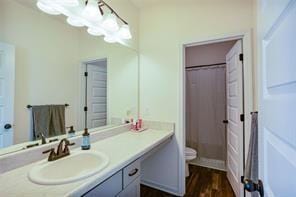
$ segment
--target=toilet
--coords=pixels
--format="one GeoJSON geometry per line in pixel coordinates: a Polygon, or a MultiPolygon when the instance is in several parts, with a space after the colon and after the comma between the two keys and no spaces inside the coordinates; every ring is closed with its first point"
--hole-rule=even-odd
{"type": "Polygon", "coordinates": [[[192,149],[193,148],[186,147],[185,150],[185,161],[186,159],[185,169],[186,177],[190,176],[189,175],[189,167],[188,162],[196,158],[197,157],[197,153],[196,150],[192,149]]]}

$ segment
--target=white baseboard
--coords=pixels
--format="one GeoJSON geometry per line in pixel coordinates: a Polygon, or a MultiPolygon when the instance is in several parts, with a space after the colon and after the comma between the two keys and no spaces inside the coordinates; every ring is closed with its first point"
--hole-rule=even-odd
{"type": "Polygon", "coordinates": [[[189,162],[190,164],[204,167],[215,169],[223,171],[226,171],[226,166],[225,161],[219,160],[211,159],[200,157],[197,158],[189,162]]]}
{"type": "Polygon", "coordinates": [[[141,184],[155,189],[171,194],[177,196],[183,196],[178,192],[178,188],[169,187],[169,186],[162,185],[153,181],[145,180],[141,180],[141,184]]]}

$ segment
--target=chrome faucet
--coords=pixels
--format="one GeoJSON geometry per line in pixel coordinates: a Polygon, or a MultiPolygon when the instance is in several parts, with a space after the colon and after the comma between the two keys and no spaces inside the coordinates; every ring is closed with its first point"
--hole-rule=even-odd
{"type": "Polygon", "coordinates": [[[57,148],[57,152],[56,153],[54,148],[53,148],[43,152],[43,154],[50,153],[48,159],[48,161],[54,161],[64,157],[70,155],[70,151],[68,146],[71,146],[76,144],[74,143],[69,143],[71,142],[67,139],[65,138],[61,140],[57,148]]]}
{"type": "Polygon", "coordinates": [[[46,138],[43,132],[41,132],[41,142],[42,146],[44,144],[46,144],[46,138]]]}

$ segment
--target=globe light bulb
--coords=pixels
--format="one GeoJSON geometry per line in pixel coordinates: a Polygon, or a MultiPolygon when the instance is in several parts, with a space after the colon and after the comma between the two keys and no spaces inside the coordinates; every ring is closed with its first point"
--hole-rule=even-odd
{"type": "Polygon", "coordinates": [[[49,1],[44,2],[46,1],[38,1],[37,3],[37,7],[44,12],[51,15],[57,15],[62,14],[54,8],[54,6],[49,3],[47,2],[49,1]]]}
{"type": "Polygon", "coordinates": [[[99,36],[103,35],[103,30],[99,28],[89,27],[87,30],[87,32],[91,35],[95,36],[99,36]]]}
{"type": "Polygon", "coordinates": [[[102,19],[102,16],[100,10],[99,10],[97,2],[93,0],[89,0],[86,6],[85,7],[82,12],[82,16],[89,20],[96,21],[98,21],[102,19]]]}
{"type": "Polygon", "coordinates": [[[105,41],[109,43],[115,43],[116,42],[116,38],[112,36],[106,36],[104,37],[104,41],[105,41]]]}
{"type": "Polygon", "coordinates": [[[115,32],[119,30],[119,27],[117,22],[117,18],[115,14],[114,13],[110,13],[106,15],[102,23],[103,28],[107,30],[107,31],[114,32],[115,32]]]}
{"type": "Polygon", "coordinates": [[[131,39],[132,37],[129,26],[126,24],[124,24],[124,26],[123,24],[118,32],[119,37],[123,39],[131,39]]]}
{"type": "Polygon", "coordinates": [[[83,27],[84,25],[83,21],[80,19],[76,17],[68,17],[67,20],[68,24],[69,24],[76,27],[83,27]]]}

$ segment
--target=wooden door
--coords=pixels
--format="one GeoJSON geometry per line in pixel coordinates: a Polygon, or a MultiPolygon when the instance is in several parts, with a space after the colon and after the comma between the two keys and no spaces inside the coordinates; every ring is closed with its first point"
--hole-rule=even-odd
{"type": "Polygon", "coordinates": [[[243,123],[240,119],[240,115],[244,113],[243,110],[243,81],[242,68],[243,64],[239,57],[242,52],[242,42],[240,39],[233,47],[229,52],[226,57],[226,62],[227,64],[226,69],[227,109],[227,116],[228,120],[227,129],[227,176],[236,196],[243,196],[243,191],[242,186],[240,182],[241,178],[240,178],[243,174],[243,123]]]}
{"type": "Polygon", "coordinates": [[[261,1],[259,12],[260,21],[258,26],[260,35],[260,68],[259,72],[260,79],[259,120],[259,169],[260,179],[263,180],[266,196],[278,196],[285,197],[296,196],[296,63],[295,59],[296,55],[296,0],[265,1],[261,1]]]}

